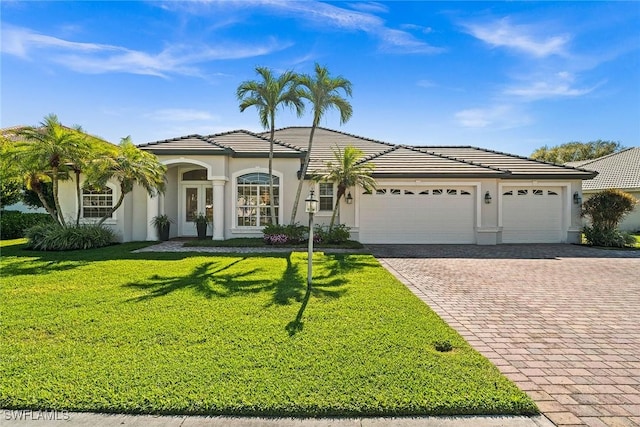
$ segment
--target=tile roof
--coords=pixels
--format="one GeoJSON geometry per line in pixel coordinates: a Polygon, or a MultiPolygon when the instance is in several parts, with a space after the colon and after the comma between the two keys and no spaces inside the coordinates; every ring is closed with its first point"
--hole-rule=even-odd
{"type": "MultiPolygon", "coordinates": [[[[238,130],[206,136],[196,134],[138,145],[141,149],[150,151],[157,155],[186,154],[229,155],[233,157],[267,157],[269,152],[269,140],[260,135],[244,130],[238,130]]],[[[275,141],[274,148],[274,157],[303,157],[304,153],[298,148],[279,141],[275,141]]]]}
{"type": "MultiPolygon", "coordinates": [[[[458,176],[468,176],[472,175],[485,176],[491,175],[514,179],[535,178],[567,178],[584,179],[592,177],[594,173],[574,168],[557,165],[510,154],[468,146],[401,146],[324,128],[317,128],[313,142],[311,159],[309,168],[310,174],[323,167],[326,161],[333,160],[333,149],[337,146],[342,147],[350,145],[360,148],[369,159],[377,165],[373,176],[389,175],[402,176],[420,176],[431,177],[437,175],[458,176]],[[391,155],[379,156],[394,147],[405,147],[391,155]],[[442,166],[438,174],[432,167],[442,166]],[[433,156],[440,157],[437,161],[433,156]],[[448,164],[449,168],[443,166],[448,164]]],[[[308,146],[310,127],[288,127],[275,130],[275,138],[303,149],[308,146]]]]}
{"type": "Polygon", "coordinates": [[[627,189],[640,189],[640,147],[632,147],[621,151],[595,159],[584,161],[567,163],[566,165],[588,170],[592,170],[599,173],[595,178],[583,181],[583,190],[601,190],[610,188],[627,189]]]}

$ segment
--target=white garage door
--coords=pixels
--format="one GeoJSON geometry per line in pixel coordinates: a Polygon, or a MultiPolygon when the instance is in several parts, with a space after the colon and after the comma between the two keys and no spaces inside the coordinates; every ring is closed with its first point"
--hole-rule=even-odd
{"type": "Polygon", "coordinates": [[[502,243],[559,243],[565,240],[562,231],[562,189],[558,187],[504,187],[502,197],[503,226],[502,237],[502,243]]]}
{"type": "Polygon", "coordinates": [[[370,194],[360,194],[360,212],[359,233],[360,241],[364,243],[422,243],[426,244],[455,243],[475,243],[474,223],[475,219],[474,187],[433,186],[429,187],[381,187],[370,194]]]}

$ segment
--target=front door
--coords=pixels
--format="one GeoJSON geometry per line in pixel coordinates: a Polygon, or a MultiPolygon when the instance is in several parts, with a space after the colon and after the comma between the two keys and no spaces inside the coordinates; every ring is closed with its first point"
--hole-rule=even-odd
{"type": "Polygon", "coordinates": [[[212,235],[213,231],[212,227],[213,209],[213,190],[211,184],[183,184],[181,194],[181,209],[179,223],[179,232],[181,236],[197,236],[196,226],[193,222],[194,217],[200,213],[204,213],[209,218],[210,224],[207,230],[207,235],[212,235]]]}

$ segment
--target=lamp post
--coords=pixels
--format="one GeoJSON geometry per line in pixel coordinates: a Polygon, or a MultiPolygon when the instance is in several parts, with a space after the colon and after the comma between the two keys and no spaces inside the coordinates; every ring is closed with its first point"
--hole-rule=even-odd
{"type": "Polygon", "coordinates": [[[312,283],[312,267],[313,245],[313,229],[314,225],[313,220],[314,215],[317,211],[318,207],[318,200],[315,199],[314,195],[314,191],[312,188],[309,195],[305,200],[305,210],[309,215],[309,228],[308,251],[308,264],[307,285],[308,289],[311,289],[312,283]]]}

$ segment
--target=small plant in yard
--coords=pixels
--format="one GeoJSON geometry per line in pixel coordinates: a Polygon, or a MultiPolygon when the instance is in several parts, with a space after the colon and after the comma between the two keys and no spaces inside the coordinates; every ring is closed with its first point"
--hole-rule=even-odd
{"type": "Polygon", "coordinates": [[[273,245],[296,244],[304,242],[307,237],[306,227],[296,223],[296,224],[285,225],[273,224],[268,224],[263,230],[265,244],[273,245]]]}
{"type": "Polygon", "coordinates": [[[453,347],[450,341],[446,340],[439,340],[434,342],[434,347],[437,351],[442,352],[447,352],[452,351],[453,347]]]}
{"type": "Polygon", "coordinates": [[[158,233],[159,237],[161,241],[165,241],[169,239],[170,231],[170,226],[173,220],[169,218],[167,214],[162,214],[156,216],[152,218],[151,223],[156,229],[158,233]]]}
{"type": "Polygon", "coordinates": [[[338,224],[331,228],[327,226],[317,225],[314,230],[314,242],[317,235],[318,241],[315,242],[317,243],[341,244],[348,241],[350,237],[350,228],[344,224],[338,224]]]}
{"type": "Polygon", "coordinates": [[[24,237],[27,229],[38,224],[53,224],[54,222],[50,215],[45,213],[24,213],[17,211],[2,211],[0,214],[0,239],[12,239],[24,237]]]}

